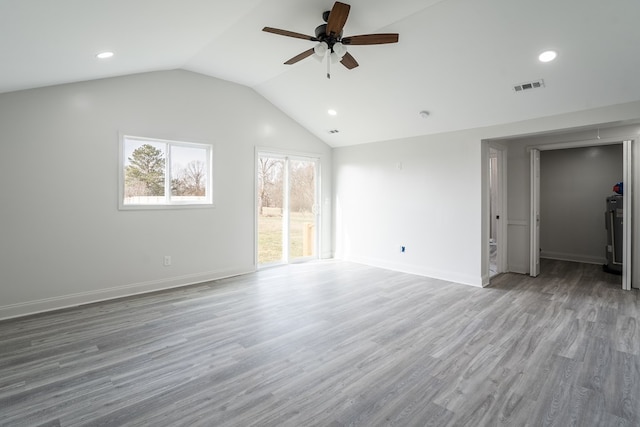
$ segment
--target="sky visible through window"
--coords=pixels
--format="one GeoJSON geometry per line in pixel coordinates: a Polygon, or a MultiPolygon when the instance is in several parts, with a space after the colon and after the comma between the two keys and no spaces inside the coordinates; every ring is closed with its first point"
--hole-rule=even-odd
{"type": "MultiPolygon", "coordinates": [[[[207,152],[205,148],[181,146],[173,144],[171,154],[171,162],[172,170],[176,171],[185,167],[190,162],[196,160],[207,164],[207,160],[206,156],[207,152]]],[[[167,144],[163,142],[155,142],[151,140],[133,139],[125,138],[124,151],[124,163],[125,167],[131,164],[130,159],[134,150],[145,144],[150,145],[164,153],[165,160],[167,158],[166,147],[167,149],[167,144]]]]}

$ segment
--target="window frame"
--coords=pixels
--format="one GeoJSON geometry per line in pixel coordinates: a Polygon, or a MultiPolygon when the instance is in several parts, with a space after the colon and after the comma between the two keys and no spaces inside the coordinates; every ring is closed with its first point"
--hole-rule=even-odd
{"type": "Polygon", "coordinates": [[[120,133],[119,140],[118,174],[118,210],[150,210],[183,209],[191,209],[214,208],[215,206],[213,199],[213,173],[214,167],[213,163],[215,144],[208,142],[199,142],[161,138],[143,137],[127,133],[120,133]],[[125,203],[125,174],[127,158],[126,153],[126,141],[133,141],[139,141],[141,145],[146,143],[155,144],[164,144],[165,148],[165,188],[164,203],[137,204],[125,203]],[[171,186],[171,147],[182,147],[204,149],[206,150],[206,187],[205,200],[201,201],[172,201],[171,186]]]}

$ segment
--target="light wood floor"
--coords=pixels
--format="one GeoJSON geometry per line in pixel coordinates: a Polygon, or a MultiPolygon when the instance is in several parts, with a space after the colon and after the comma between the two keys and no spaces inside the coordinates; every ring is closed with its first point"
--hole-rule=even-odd
{"type": "Polygon", "coordinates": [[[604,274],[598,266],[545,261],[539,278],[508,274],[494,278],[492,287],[481,289],[348,263],[324,262],[264,270],[257,273],[186,288],[0,322],[0,426],[138,425],[143,426],[382,426],[513,425],[640,426],[640,299],[637,291],[620,291],[620,277],[604,274]]]}

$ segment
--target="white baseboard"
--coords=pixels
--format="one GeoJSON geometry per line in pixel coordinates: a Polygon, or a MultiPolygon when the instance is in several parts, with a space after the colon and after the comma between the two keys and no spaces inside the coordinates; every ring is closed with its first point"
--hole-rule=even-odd
{"type": "Polygon", "coordinates": [[[334,255],[332,251],[326,251],[321,253],[320,259],[324,260],[325,259],[330,259],[334,258],[334,255]]]}
{"type": "Polygon", "coordinates": [[[490,285],[490,282],[491,276],[488,274],[482,276],[482,283],[481,287],[486,287],[490,285]]]}
{"type": "Polygon", "coordinates": [[[597,264],[599,265],[606,264],[607,261],[605,257],[595,257],[590,255],[576,254],[558,252],[546,251],[541,251],[540,256],[542,258],[564,261],[578,262],[580,263],[597,264]]]}
{"type": "Polygon", "coordinates": [[[349,256],[351,257],[342,258],[347,261],[400,272],[422,276],[460,284],[468,285],[478,287],[482,287],[484,282],[482,276],[472,276],[461,274],[455,272],[432,269],[414,265],[390,262],[386,260],[375,259],[366,257],[349,256]]]}
{"type": "Polygon", "coordinates": [[[0,320],[19,317],[92,303],[141,294],[191,285],[240,275],[254,272],[254,269],[239,268],[229,270],[201,273],[145,282],[136,283],[120,286],[60,296],[8,305],[0,306],[0,320]]]}

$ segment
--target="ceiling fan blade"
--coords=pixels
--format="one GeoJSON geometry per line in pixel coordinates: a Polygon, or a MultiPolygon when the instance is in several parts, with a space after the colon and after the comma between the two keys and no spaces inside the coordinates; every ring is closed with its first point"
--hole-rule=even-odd
{"type": "Polygon", "coordinates": [[[320,41],[316,37],[303,34],[286,30],[279,29],[270,27],[263,27],[263,31],[279,35],[297,38],[312,41],[320,41]]]}
{"type": "Polygon", "coordinates": [[[350,5],[343,3],[336,1],[329,15],[326,30],[326,34],[331,36],[332,32],[336,37],[340,35],[347,20],[349,13],[350,9],[350,5]]]}
{"type": "Polygon", "coordinates": [[[346,37],[342,38],[341,42],[345,45],[373,45],[378,44],[397,43],[399,39],[399,35],[396,33],[387,33],[385,34],[375,34],[361,35],[346,37]]]}
{"type": "Polygon", "coordinates": [[[355,59],[352,55],[347,52],[343,57],[340,62],[348,69],[352,69],[359,66],[358,62],[355,59]]]}
{"type": "Polygon", "coordinates": [[[293,57],[284,63],[284,64],[289,65],[295,64],[301,60],[306,58],[314,54],[314,49],[312,48],[299,54],[293,57]]]}

